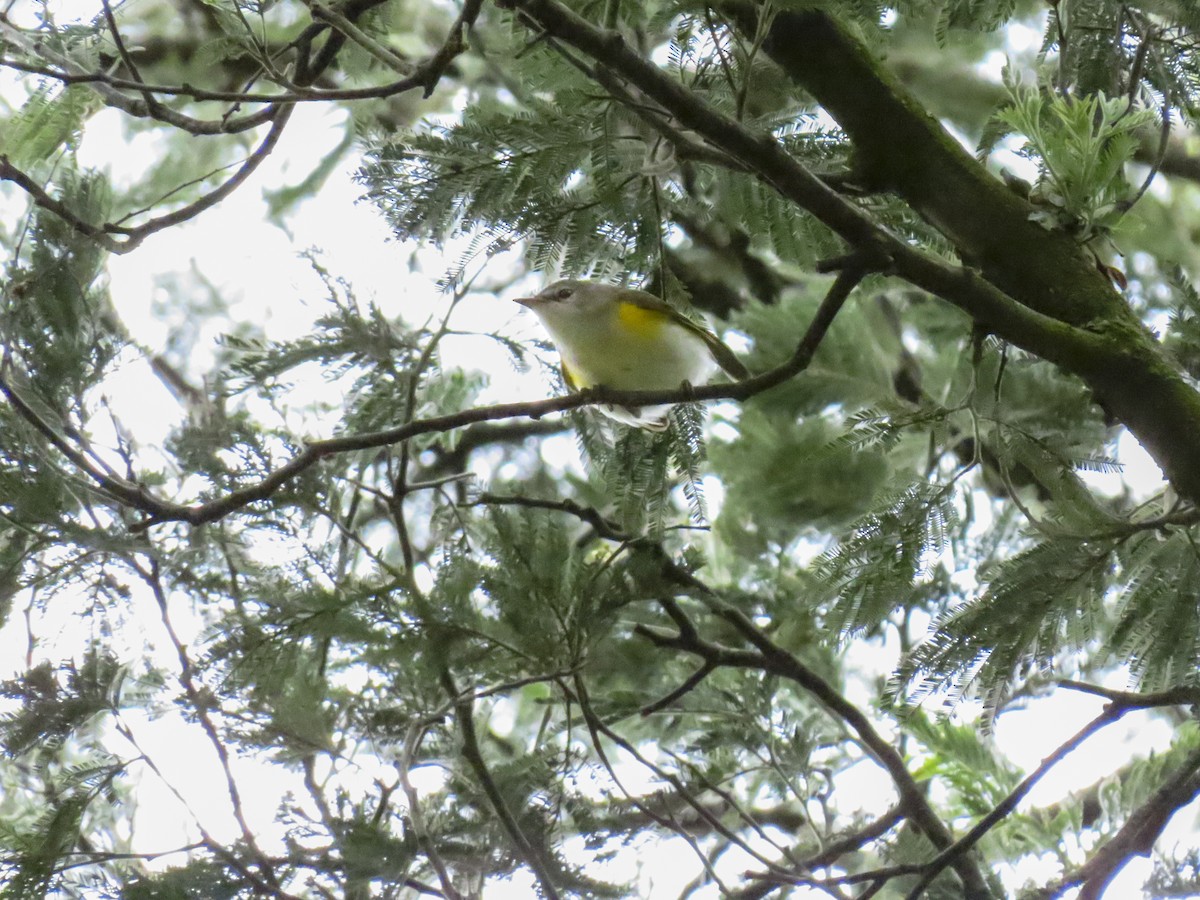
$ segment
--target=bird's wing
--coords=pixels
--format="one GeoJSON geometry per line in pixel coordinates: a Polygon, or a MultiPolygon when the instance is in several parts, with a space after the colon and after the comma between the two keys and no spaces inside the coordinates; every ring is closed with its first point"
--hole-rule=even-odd
{"type": "Polygon", "coordinates": [[[683,315],[676,309],[657,297],[644,291],[632,289],[623,289],[619,299],[644,309],[657,311],[663,313],[698,336],[705,342],[717,363],[724,371],[736,380],[742,380],[750,377],[750,373],[727,345],[707,329],[683,315]]]}

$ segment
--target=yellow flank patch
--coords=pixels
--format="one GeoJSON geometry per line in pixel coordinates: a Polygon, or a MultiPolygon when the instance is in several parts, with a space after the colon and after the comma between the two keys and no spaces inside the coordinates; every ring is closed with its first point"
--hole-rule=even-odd
{"type": "Polygon", "coordinates": [[[621,326],[639,337],[646,338],[656,336],[663,326],[670,321],[669,315],[659,310],[645,308],[631,303],[621,302],[618,306],[618,318],[621,326]]]}
{"type": "Polygon", "coordinates": [[[578,376],[568,366],[565,360],[561,360],[560,363],[561,372],[566,386],[570,391],[578,391],[582,385],[578,376]]]}

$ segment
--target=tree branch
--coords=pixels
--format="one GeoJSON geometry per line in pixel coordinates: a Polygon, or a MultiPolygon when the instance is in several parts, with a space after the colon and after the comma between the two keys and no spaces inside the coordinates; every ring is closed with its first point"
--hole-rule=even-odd
{"type": "Polygon", "coordinates": [[[183,688],[189,704],[216,755],[223,774],[233,813],[243,839],[272,895],[289,900],[299,900],[291,894],[283,890],[271,861],[262,851],[246,818],[240,790],[232,770],[229,751],[222,740],[210,713],[213,703],[199,687],[194,676],[195,667],[184,644],[178,635],[169,613],[167,593],[163,585],[159,560],[153,548],[147,547],[148,565],[143,565],[131,557],[127,562],[152,592],[165,630],[179,662],[178,680],[183,688]]]}
{"type": "Polygon", "coordinates": [[[1180,686],[1157,692],[1146,693],[1114,690],[1100,686],[1068,679],[1059,679],[1054,682],[1062,687],[1107,699],[1113,705],[1123,710],[1145,709],[1165,706],[1186,705],[1200,705],[1200,687],[1180,686]]]}
{"type": "MultiPolygon", "coordinates": [[[[67,56],[56,52],[12,25],[0,11],[0,34],[4,35],[6,46],[16,47],[30,58],[49,60],[56,68],[7,59],[0,59],[0,64],[13,69],[56,79],[65,84],[88,84],[107,104],[135,118],[152,118],[195,135],[215,135],[241,132],[258,127],[273,118],[275,110],[273,106],[241,117],[223,117],[211,120],[197,119],[160,104],[152,110],[145,100],[128,96],[123,90],[157,93],[171,93],[155,90],[159,86],[143,84],[135,80],[121,79],[86,69],[67,56]]],[[[187,95],[188,91],[181,90],[175,93],[187,95]]]]}
{"type": "MultiPolygon", "coordinates": [[[[332,57],[309,69],[306,77],[278,92],[228,91],[207,89],[188,84],[168,85],[147,83],[139,75],[127,53],[120,54],[133,78],[123,78],[101,71],[88,71],[74,64],[68,57],[51,54],[44,46],[28,47],[20,32],[0,17],[6,35],[28,53],[50,59],[58,68],[0,57],[0,66],[53,79],[68,84],[92,85],[108,104],[136,117],[150,117],[197,135],[233,134],[257,127],[274,117],[274,109],[266,109],[238,118],[222,117],[210,120],[194,119],[163,106],[154,99],[158,95],[183,97],[196,101],[220,101],[235,105],[296,103],[385,98],[419,88],[427,99],[455,58],[467,49],[464,33],[473,25],[481,11],[483,0],[467,0],[440,47],[400,79],[372,87],[333,89],[310,86],[332,62],[332,57]],[[119,92],[126,90],[138,91],[145,99],[140,102],[119,92]]],[[[364,8],[339,14],[346,22],[362,15],[364,8]]],[[[116,31],[115,19],[109,22],[120,52],[123,45],[116,31]]],[[[319,22],[315,31],[326,30],[328,25],[319,22]]]]}
{"type": "Polygon", "coordinates": [[[777,368],[737,383],[682,387],[665,391],[618,391],[596,387],[563,397],[469,409],[457,413],[411,421],[390,429],[313,441],[287,463],[251,485],[199,505],[182,505],[157,498],[142,485],[98,471],[31,409],[0,374],[0,391],[19,413],[116,501],[146,514],[146,518],[132,527],[139,532],[161,522],[178,521],[199,525],[215,521],[254,502],[268,498],[288,482],[326,458],[336,454],[397,444],[423,434],[447,431],[474,423],[521,417],[539,418],[547,414],[597,404],[637,406],[722,399],[743,400],[784,383],[807,368],[834,318],[865,271],[856,264],[843,268],[819,308],[791,358],[777,368]]]}
{"type": "Polygon", "coordinates": [[[1112,879],[1131,857],[1149,854],[1155,842],[1173,815],[1200,795],[1200,750],[1194,750],[1184,762],[1154,793],[1143,805],[1134,811],[1116,835],[1105,844],[1078,870],[1055,885],[1040,890],[1036,896],[1047,898],[1057,897],[1074,885],[1082,885],[1076,900],[1097,900],[1112,879]]]}
{"type": "MultiPolygon", "coordinates": [[[[1047,231],[1029,219],[1033,208],[983,169],[871,59],[865,49],[823,12],[775,13],[763,49],[830,111],[863,152],[864,173],[880,186],[894,189],[983,269],[983,276],[925,254],[880,227],[870,216],[833,191],[787,152],[771,134],[756,134],[716,110],[626,44],[619,32],[597,28],[554,0],[503,0],[502,5],[517,8],[529,25],[585,53],[662,106],[676,120],[754,170],[762,180],[813,215],[856,248],[886,254],[900,277],[958,306],[995,334],[1083,378],[1107,406],[1139,439],[1183,495],[1200,501],[1200,398],[1096,267],[1089,254],[1068,235],[1047,231]]],[[[720,6],[749,33],[758,27],[760,6],[729,0],[720,6]]]]}
{"type": "Polygon", "coordinates": [[[28,193],[35,205],[60,217],[78,233],[96,241],[109,252],[120,254],[131,252],[153,233],[188,220],[217,204],[244,183],[275,149],[291,114],[292,105],[284,104],[273,108],[270,119],[271,127],[261,143],[230,178],[213,190],[194,201],[170,213],[155,217],[133,228],[112,223],[93,225],[80,218],[67,206],[51,196],[29,176],[15,167],[6,156],[0,155],[0,181],[12,181],[28,193]],[[125,239],[119,240],[112,235],[122,235],[125,239]]]}
{"type": "Polygon", "coordinates": [[[462,753],[472,770],[515,849],[534,874],[544,895],[551,900],[558,900],[559,896],[544,862],[523,832],[490,773],[480,750],[474,726],[472,694],[459,692],[448,669],[444,669],[441,676],[442,684],[455,707],[456,717],[462,737],[462,753]]]}
{"type": "MultiPolygon", "coordinates": [[[[718,668],[717,664],[709,660],[704,660],[701,666],[676,688],[658,700],[643,706],[639,713],[642,717],[646,717],[675,704],[679,700],[697,687],[714,671],[718,668]]],[[[635,632],[639,626],[635,626],[635,632]]]]}
{"type": "Polygon", "coordinates": [[[107,251],[119,254],[125,252],[125,243],[115,239],[105,231],[104,226],[96,226],[81,219],[67,206],[47,193],[38,182],[24,172],[14,166],[6,155],[0,154],[0,182],[10,181],[26,192],[37,206],[56,215],[71,226],[75,231],[95,241],[107,251]]]}
{"type": "MultiPolygon", "coordinates": [[[[0,65],[57,79],[66,84],[90,84],[109,104],[133,116],[154,118],[195,135],[235,134],[270,122],[271,128],[257,148],[230,179],[186,206],[133,227],[109,223],[94,225],[83,220],[65,205],[51,196],[32,178],[15,167],[7,157],[0,154],[0,181],[11,181],[28,193],[36,205],[58,216],[79,233],[94,240],[111,253],[124,254],[136,248],[148,235],[190,219],[215,205],[243,184],[277,146],[295,102],[322,100],[384,97],[419,88],[429,97],[453,60],[466,49],[464,34],[478,16],[484,0],[467,0],[439,49],[400,80],[379,87],[354,91],[320,91],[307,88],[332,61],[332,56],[324,53],[321,64],[298,73],[293,90],[279,94],[256,94],[248,92],[205,91],[185,85],[176,88],[145,84],[129,56],[107,0],[103,11],[117,47],[133,79],[119,79],[101,72],[84,72],[66,56],[52,55],[60,70],[0,58],[0,65]],[[170,109],[156,99],[157,94],[187,96],[196,100],[223,100],[235,103],[265,102],[269,107],[239,119],[198,120],[170,109]],[[125,95],[118,88],[136,90],[144,97],[140,102],[125,95]]],[[[43,45],[26,46],[23,34],[0,15],[0,28],[33,56],[50,54],[43,45]]],[[[349,13],[340,13],[347,23],[349,13]]]]}
{"type": "Polygon", "coordinates": [[[420,471],[422,479],[434,479],[462,473],[471,454],[477,449],[494,444],[519,444],[532,437],[556,434],[567,431],[572,427],[566,418],[544,418],[546,419],[496,423],[484,422],[465,428],[451,446],[435,445],[430,448],[436,459],[420,471]]]}
{"type": "Polygon", "coordinates": [[[395,764],[400,783],[408,802],[408,814],[417,843],[425,853],[438,878],[441,888],[440,895],[453,900],[463,900],[435,843],[430,837],[421,805],[421,799],[411,782],[409,770],[414,767],[418,758],[417,749],[428,727],[423,721],[415,720],[409,723],[403,744],[403,753],[395,764]]]}
{"type": "Polygon", "coordinates": [[[789,875],[783,876],[773,873],[748,873],[747,877],[754,882],[732,895],[734,900],[760,900],[784,884],[791,885],[812,884],[811,880],[799,874],[829,867],[837,863],[842,856],[851,853],[880,838],[898,824],[904,817],[903,806],[897,805],[866,825],[842,836],[830,843],[818,853],[801,862],[789,875]]]}
{"type": "Polygon", "coordinates": [[[921,876],[906,896],[906,900],[918,900],[938,875],[960,855],[967,852],[995,826],[1014,811],[1019,803],[1045,774],[1089,738],[1104,727],[1116,721],[1132,709],[1110,704],[1101,713],[1045,758],[1037,768],[1023,779],[999,804],[977,822],[968,833],[924,866],[921,876]]]}
{"type": "MultiPolygon", "coordinates": [[[[563,681],[559,686],[579,707],[591,736],[593,744],[610,774],[632,803],[653,821],[671,830],[689,842],[714,879],[720,886],[720,880],[686,829],[682,827],[673,811],[667,810],[660,815],[642,800],[625,789],[603,750],[600,738],[605,737],[672,788],[681,801],[704,821],[710,830],[772,870],[778,867],[727,826],[692,793],[679,777],[657,765],[629,741],[603,721],[591,704],[588,692],[580,674],[574,673],[575,690],[571,690],[563,681]]],[[[757,828],[752,819],[748,823],[757,828]]],[[[741,813],[744,822],[748,817],[741,813]]]]}
{"type": "MultiPolygon", "coordinates": [[[[955,844],[951,833],[932,808],[898,752],[874,727],[865,714],[826,681],[773,641],[740,611],[724,602],[718,594],[667,556],[660,546],[647,550],[657,555],[663,576],[701,598],[715,614],[730,624],[754,647],[755,651],[735,650],[707,642],[694,632],[682,631],[672,638],[642,626],[634,630],[659,645],[684,650],[716,665],[761,669],[795,682],[810,693],[831,713],[850,727],[877,763],[887,771],[898,791],[905,814],[939,851],[946,851],[955,844]]],[[[950,861],[963,883],[967,898],[986,898],[992,896],[977,866],[963,854],[950,861]]]]}
{"type": "Polygon", "coordinates": [[[472,505],[503,505],[562,512],[569,514],[588,524],[603,538],[619,541],[629,540],[630,536],[621,533],[615,523],[605,517],[595,508],[582,506],[569,499],[556,500],[545,500],[522,496],[497,495],[485,492],[476,497],[472,505]]]}

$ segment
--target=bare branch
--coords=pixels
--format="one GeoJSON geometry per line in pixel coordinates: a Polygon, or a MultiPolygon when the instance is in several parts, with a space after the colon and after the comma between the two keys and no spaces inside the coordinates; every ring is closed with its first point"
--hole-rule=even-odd
{"type": "MultiPolygon", "coordinates": [[[[831,713],[850,727],[871,755],[888,773],[897,789],[904,813],[940,852],[953,847],[954,837],[927,801],[924,792],[908,770],[902,756],[875,728],[866,715],[828,682],[775,642],[739,610],[725,603],[714,590],[677,564],[658,546],[646,551],[657,555],[663,576],[704,601],[715,614],[727,622],[754,647],[754,651],[734,650],[709,643],[696,635],[680,634],[672,638],[650,633],[643,627],[637,631],[661,646],[672,646],[722,665],[758,668],[795,682],[810,693],[831,713]]],[[[964,854],[950,861],[970,897],[988,898],[990,893],[976,864],[964,854]]]]}
{"type": "Polygon", "coordinates": [[[123,90],[156,93],[170,93],[155,90],[156,86],[143,84],[135,80],[120,79],[86,69],[67,56],[52,50],[14,26],[0,12],[0,33],[4,36],[6,45],[16,47],[30,58],[47,60],[57,68],[8,59],[0,59],[0,64],[13,69],[56,79],[65,84],[87,84],[102,98],[106,105],[116,108],[135,118],[152,118],[195,135],[214,135],[240,132],[258,127],[271,119],[276,112],[273,106],[241,117],[200,120],[159,104],[152,110],[145,100],[128,96],[123,90]]]}
{"type": "MultiPolygon", "coordinates": [[[[259,892],[265,896],[280,896],[277,890],[214,837],[205,827],[177,786],[168,779],[154,760],[141,746],[134,733],[117,717],[116,729],[139,753],[138,760],[144,763],[161,781],[167,789],[191,815],[193,820],[203,839],[200,845],[243,877],[259,892]]],[[[283,900],[298,900],[288,895],[284,895],[283,900]]]]}
{"type": "Polygon", "coordinates": [[[559,896],[545,862],[525,835],[491,775],[479,747],[474,725],[472,694],[460,692],[448,670],[443,670],[441,679],[443,686],[455,707],[456,717],[462,737],[462,754],[474,773],[514,848],[536,876],[542,892],[551,900],[558,900],[559,896]]]}
{"type": "Polygon", "coordinates": [[[623,736],[603,721],[592,706],[586,686],[580,674],[575,673],[573,690],[561,681],[560,688],[579,706],[592,739],[592,743],[609,773],[636,807],[658,824],[673,831],[688,841],[711,876],[727,894],[718,877],[688,831],[681,824],[672,810],[660,811],[652,809],[640,798],[627,791],[603,750],[601,737],[606,738],[672,788],[679,800],[698,815],[713,832],[744,851],[772,870],[779,867],[758,852],[726,825],[694,795],[679,777],[657,765],[650,760],[623,736]]]}
{"type": "MultiPolygon", "coordinates": [[[[229,91],[208,89],[188,84],[168,85],[145,83],[125,53],[121,56],[134,78],[123,78],[100,71],[88,71],[76,65],[67,57],[50,53],[42,45],[33,50],[13,26],[4,27],[5,34],[28,53],[50,59],[58,68],[15,59],[0,59],[0,66],[57,80],[61,83],[91,85],[110,104],[133,116],[155,118],[196,135],[236,134],[261,125],[273,118],[275,104],[385,98],[419,88],[428,98],[455,58],[467,49],[465,34],[479,16],[483,0],[467,0],[437,51],[420,63],[407,66],[410,71],[397,80],[369,87],[333,89],[310,86],[333,59],[312,68],[307,75],[280,92],[229,91]],[[234,104],[269,104],[273,107],[240,117],[205,120],[191,118],[163,106],[155,100],[155,96],[176,96],[198,101],[216,101],[234,104]],[[138,91],[147,99],[140,102],[123,94],[124,90],[138,91]]],[[[342,11],[338,19],[350,23],[350,15],[342,11]]],[[[116,34],[115,21],[109,27],[116,34]]],[[[0,15],[0,25],[5,25],[5,19],[0,15]]]]}
{"type": "MultiPolygon", "coordinates": [[[[780,884],[813,884],[800,874],[834,865],[842,856],[851,853],[880,838],[904,819],[904,812],[902,806],[895,806],[873,821],[831,842],[817,854],[805,860],[793,869],[794,874],[782,876],[772,873],[748,873],[747,877],[753,882],[732,895],[735,900],[759,900],[775,890],[780,884]]],[[[822,883],[811,886],[826,887],[822,883]]]]}
{"type": "Polygon", "coordinates": [[[97,226],[82,220],[66,205],[50,196],[30,177],[13,166],[6,156],[0,156],[0,181],[8,180],[17,184],[29,194],[36,205],[60,217],[77,232],[98,242],[108,251],[117,254],[125,254],[135,249],[148,237],[156,232],[188,220],[220,202],[247,180],[276,147],[291,113],[292,105],[281,105],[273,110],[270,129],[259,146],[242,164],[233,176],[213,190],[181,208],[170,213],[155,217],[135,227],[130,227],[109,223],[97,226]],[[112,235],[122,235],[125,239],[119,240],[112,235]]]}
{"type": "Polygon", "coordinates": [[[1055,683],[1065,688],[1108,699],[1112,705],[1124,710],[1145,709],[1165,706],[1186,705],[1200,705],[1200,688],[1189,686],[1179,686],[1162,691],[1145,693],[1115,690],[1092,684],[1068,679],[1059,679],[1055,683]]]}
{"type": "Polygon", "coordinates": [[[864,269],[848,268],[840,272],[797,347],[793,356],[779,367],[737,383],[682,387],[667,391],[617,391],[601,387],[588,389],[565,397],[476,408],[442,416],[414,420],[389,429],[310,442],[296,457],[258,482],[202,504],[190,506],[165,501],[151,494],[143,485],[97,471],[64,439],[37,415],[1,377],[0,391],[26,420],[44,434],[110,496],[122,504],[141,511],[148,517],[133,527],[139,531],[162,522],[179,521],[197,525],[215,521],[254,502],[268,498],[288,482],[330,455],[397,444],[419,435],[447,431],[474,423],[521,417],[539,418],[547,414],[597,404],[636,406],[721,399],[746,399],[783,383],[804,370],[852,289],[863,278],[864,269]]]}
{"type": "Polygon", "coordinates": [[[67,206],[50,195],[31,177],[14,166],[6,155],[0,154],[0,181],[10,181],[22,188],[32,199],[36,205],[60,217],[79,233],[94,240],[110,253],[125,253],[125,243],[114,239],[102,226],[95,226],[81,219],[67,206]]]}
{"type": "Polygon", "coordinates": [[[365,50],[381,63],[399,73],[406,75],[410,73],[414,67],[412,63],[404,59],[392,49],[373,39],[338,10],[331,6],[318,2],[310,2],[309,8],[314,20],[327,23],[365,50]]]}
{"type": "Polygon", "coordinates": [[[240,790],[233,774],[229,752],[209,712],[213,704],[198,685],[195,676],[195,667],[170,618],[167,594],[162,581],[159,562],[153,551],[149,551],[149,561],[147,566],[131,558],[128,563],[151,591],[158,607],[162,623],[178,659],[180,667],[178,678],[191,708],[215,752],[223,774],[235,818],[243,839],[272,895],[290,900],[299,900],[282,889],[273,866],[258,844],[253,830],[246,819],[240,790]]]}
{"type": "Polygon", "coordinates": [[[925,890],[941,872],[957,858],[968,851],[994,827],[1015,810],[1019,803],[1045,774],[1085,741],[1104,727],[1118,720],[1132,708],[1110,704],[1104,711],[1046,757],[1036,769],[1028,775],[992,810],[979,821],[969,832],[927,864],[920,878],[907,894],[907,900],[919,900],[925,890]]]}
{"type": "Polygon", "coordinates": [[[228,180],[213,190],[187,205],[170,213],[153,218],[133,228],[111,224],[104,226],[105,230],[126,235],[126,239],[119,252],[127,252],[135,248],[147,237],[156,232],[188,220],[215,205],[229,195],[248,179],[277,146],[292,112],[293,106],[288,103],[275,108],[271,121],[271,127],[261,143],[228,180]]]}
{"type": "MultiPolygon", "coordinates": [[[[109,0],[101,0],[103,12],[105,19],[121,60],[129,72],[133,81],[140,85],[144,83],[137,66],[132,59],[121,35],[109,0]]],[[[141,92],[150,115],[160,119],[162,114],[161,105],[152,92],[142,88],[141,92]]]]}
{"type": "MultiPolygon", "coordinates": [[[[218,203],[243,184],[277,146],[295,102],[388,96],[419,88],[429,97],[455,57],[466,51],[465,30],[472,26],[482,7],[482,0],[467,0],[439,49],[402,79],[384,86],[356,91],[320,91],[306,88],[333,59],[325,53],[320,65],[299,74],[293,90],[281,94],[205,91],[185,85],[173,87],[145,84],[128,53],[107,0],[103,9],[119,53],[134,78],[121,79],[99,72],[87,72],[67,58],[32,42],[0,13],[0,32],[29,55],[50,58],[60,69],[0,58],[1,66],[54,78],[66,84],[90,84],[108,104],[137,117],[151,117],[195,135],[231,134],[270,123],[270,130],[256,149],[226,182],[184,207],[131,228],[113,223],[97,225],[84,221],[65,205],[48,194],[33,178],[16,168],[6,156],[0,155],[0,181],[12,181],[30,195],[36,205],[62,218],[77,232],[95,241],[110,252],[121,254],[133,250],[151,234],[190,219],[218,203]],[[244,117],[202,121],[174,111],[156,100],[158,94],[187,96],[197,100],[226,100],[235,104],[259,102],[271,104],[264,109],[244,117]],[[136,101],[117,88],[135,90],[144,98],[136,101]]],[[[350,23],[343,12],[338,20],[350,23]]]]}
{"type": "Polygon", "coordinates": [[[1040,890],[1036,896],[1047,898],[1057,897],[1074,885],[1082,885],[1077,900],[1098,900],[1111,880],[1132,856],[1147,855],[1172,816],[1200,795],[1200,749],[1190,753],[1181,766],[1167,779],[1142,806],[1135,810],[1114,837],[1105,844],[1078,870],[1055,885],[1040,890]]]}
{"type": "Polygon", "coordinates": [[[591,526],[600,537],[611,540],[622,541],[629,540],[631,536],[624,534],[615,523],[605,517],[596,508],[583,506],[569,499],[555,500],[543,500],[524,496],[500,495],[483,492],[469,505],[503,505],[562,512],[572,515],[591,526]]]}
{"type": "Polygon", "coordinates": [[[434,843],[430,838],[419,796],[411,782],[409,770],[415,763],[417,750],[428,728],[427,723],[417,720],[409,724],[403,745],[403,753],[395,764],[401,786],[406,796],[408,807],[407,811],[417,842],[425,853],[438,878],[441,888],[441,895],[454,900],[462,900],[462,895],[457,891],[447,867],[434,843]]]}
{"type": "Polygon", "coordinates": [[[717,664],[706,659],[701,666],[678,687],[660,699],[643,707],[640,711],[640,715],[644,717],[649,716],[661,710],[673,705],[684,696],[692,691],[697,687],[714,671],[718,668],[717,664]]]}

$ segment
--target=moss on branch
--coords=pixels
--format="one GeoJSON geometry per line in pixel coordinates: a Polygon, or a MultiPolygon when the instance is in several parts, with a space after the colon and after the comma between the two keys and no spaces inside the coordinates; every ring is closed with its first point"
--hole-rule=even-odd
{"type": "MultiPolygon", "coordinates": [[[[1085,379],[1102,405],[1134,433],[1182,494],[1200,503],[1200,396],[1173,364],[1098,267],[1091,251],[1064,232],[1048,230],[1030,218],[1034,207],[1003,184],[959,144],[846,28],[827,14],[813,11],[774,14],[762,45],[768,56],[835,118],[853,142],[858,175],[875,188],[894,191],[948,238],[985,279],[1017,302],[979,304],[980,293],[955,289],[951,279],[941,289],[900,262],[899,273],[960,307],[1001,336],[1085,379]]],[[[759,7],[736,0],[721,7],[748,34],[758,28],[759,7]]]]}

